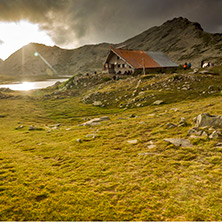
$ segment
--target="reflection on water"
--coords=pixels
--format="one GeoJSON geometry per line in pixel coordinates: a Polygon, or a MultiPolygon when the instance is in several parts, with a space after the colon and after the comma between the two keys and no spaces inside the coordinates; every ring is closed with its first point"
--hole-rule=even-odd
{"type": "Polygon", "coordinates": [[[50,79],[52,80],[43,81],[27,82],[20,83],[16,84],[8,84],[0,85],[0,88],[8,88],[12,90],[26,91],[36,89],[40,89],[45,88],[49,86],[51,86],[57,82],[58,81],[63,82],[67,80],[68,79],[50,79]]]}

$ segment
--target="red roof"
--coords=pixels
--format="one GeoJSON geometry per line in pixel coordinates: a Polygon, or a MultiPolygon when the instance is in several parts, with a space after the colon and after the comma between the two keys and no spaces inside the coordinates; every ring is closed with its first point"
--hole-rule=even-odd
{"type": "Polygon", "coordinates": [[[117,49],[111,48],[112,51],[124,60],[129,64],[135,68],[138,69],[145,67],[146,68],[156,68],[161,67],[158,63],[151,58],[145,51],[130,50],[122,49],[117,49]]]}

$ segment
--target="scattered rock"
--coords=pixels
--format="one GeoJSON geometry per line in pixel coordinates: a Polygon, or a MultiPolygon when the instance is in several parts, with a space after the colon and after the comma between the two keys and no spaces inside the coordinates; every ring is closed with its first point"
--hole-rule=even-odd
{"type": "Polygon", "coordinates": [[[146,153],[139,153],[138,155],[142,156],[151,155],[158,155],[158,153],[148,152],[144,152],[146,153]]]}
{"type": "Polygon", "coordinates": [[[176,128],[178,126],[176,124],[172,123],[167,123],[166,126],[168,129],[176,128]]]}
{"type": "Polygon", "coordinates": [[[209,137],[209,139],[213,139],[211,140],[216,139],[222,138],[222,134],[221,131],[214,131],[209,137]]]}
{"type": "Polygon", "coordinates": [[[150,149],[156,148],[156,145],[148,145],[147,148],[150,149]]]}
{"type": "Polygon", "coordinates": [[[22,125],[18,126],[14,129],[18,130],[24,128],[24,126],[22,125]]]}
{"type": "Polygon", "coordinates": [[[207,113],[203,113],[203,114],[198,115],[195,119],[196,126],[198,127],[202,127],[206,126],[208,127],[221,128],[222,130],[222,116],[211,115],[207,113]]]}
{"type": "Polygon", "coordinates": [[[164,139],[165,142],[167,142],[171,143],[176,146],[181,147],[189,147],[193,146],[190,141],[190,140],[179,138],[167,138],[169,139],[164,139]]]}
{"type": "Polygon", "coordinates": [[[177,112],[178,110],[178,108],[172,108],[169,110],[177,112]]]}
{"type": "Polygon", "coordinates": [[[89,138],[93,138],[93,139],[97,137],[96,134],[89,134],[84,137],[89,138]]]}
{"type": "Polygon", "coordinates": [[[196,68],[195,68],[192,73],[192,74],[196,74],[200,71],[196,68]]]}
{"type": "Polygon", "coordinates": [[[137,117],[133,114],[132,114],[128,117],[130,118],[134,118],[137,117]]]}
{"type": "Polygon", "coordinates": [[[101,121],[110,120],[110,117],[106,116],[102,117],[100,117],[100,119],[101,121]]]}
{"type": "Polygon", "coordinates": [[[40,131],[44,129],[42,128],[32,126],[30,126],[29,129],[29,131],[40,131]]]}
{"type": "Polygon", "coordinates": [[[80,139],[76,139],[76,142],[81,143],[82,143],[82,140],[80,139]]]}
{"type": "Polygon", "coordinates": [[[178,126],[180,127],[183,126],[187,126],[188,125],[185,118],[183,116],[180,121],[178,126]]]}
{"type": "Polygon", "coordinates": [[[162,100],[157,100],[152,104],[155,105],[160,105],[164,103],[164,101],[162,100]]]}
{"type": "Polygon", "coordinates": [[[138,142],[138,140],[136,139],[134,140],[128,140],[127,143],[132,144],[137,144],[138,142]]]}
{"type": "Polygon", "coordinates": [[[107,116],[103,116],[105,117],[95,118],[86,122],[82,124],[79,125],[81,126],[91,126],[100,125],[102,121],[106,121],[111,119],[107,116]]]}
{"type": "Polygon", "coordinates": [[[102,106],[103,105],[101,101],[94,101],[93,104],[95,106],[102,106]]]}
{"type": "Polygon", "coordinates": [[[217,148],[221,148],[222,150],[222,143],[217,143],[215,147],[217,148]]]}

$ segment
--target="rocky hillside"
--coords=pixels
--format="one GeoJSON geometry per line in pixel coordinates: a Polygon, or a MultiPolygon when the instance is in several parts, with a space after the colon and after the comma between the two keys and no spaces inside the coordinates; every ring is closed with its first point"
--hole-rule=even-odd
{"type": "Polygon", "coordinates": [[[46,46],[42,44],[30,43],[17,51],[1,64],[0,69],[0,73],[10,75],[17,75],[21,76],[28,75],[51,75],[55,74],[43,60],[45,59],[56,71],[56,73],[66,75],[71,75],[79,72],[96,71],[101,70],[101,66],[109,48],[109,44],[89,45],[84,46],[77,49],[71,50],[62,49],[56,46],[52,47],[46,46]],[[35,56],[35,52],[39,52],[40,56],[35,56]]]}
{"type": "MultiPolygon", "coordinates": [[[[200,25],[201,24],[191,22],[187,19],[181,17],[165,22],[162,26],[154,27],[124,42],[113,46],[117,47],[121,46],[125,48],[132,49],[158,51],[162,51],[168,55],[172,60],[179,64],[182,64],[187,61],[191,62],[195,66],[199,66],[202,59],[203,60],[221,64],[222,62],[222,34],[212,34],[204,32],[200,25]]],[[[95,45],[88,45],[72,50],[67,50],[54,46],[55,47],[50,47],[40,44],[32,43],[17,51],[1,64],[0,61],[0,73],[10,75],[52,75],[52,72],[47,65],[43,62],[39,56],[34,56],[35,51],[39,52],[53,67],[59,74],[72,75],[87,72],[101,71],[102,66],[108,52],[111,44],[106,43],[95,45]]]]}
{"type": "Polygon", "coordinates": [[[179,64],[182,64],[187,61],[191,61],[195,66],[199,66],[202,59],[203,60],[221,64],[222,62],[222,34],[213,34],[205,32],[202,28],[200,24],[192,22],[185,18],[180,17],[166,22],[162,25],[158,27],[154,27],[146,31],[141,34],[126,41],[122,43],[126,48],[133,49],[139,49],[147,51],[162,51],[167,54],[170,58],[179,64]]]}

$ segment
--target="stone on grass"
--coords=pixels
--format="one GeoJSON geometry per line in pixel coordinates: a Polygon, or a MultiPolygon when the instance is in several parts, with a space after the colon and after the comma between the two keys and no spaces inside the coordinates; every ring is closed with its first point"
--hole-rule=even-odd
{"type": "Polygon", "coordinates": [[[79,126],[91,126],[100,125],[102,121],[106,121],[111,119],[107,116],[103,116],[105,117],[95,118],[84,123],[79,126]]]}
{"type": "Polygon", "coordinates": [[[76,142],[81,143],[82,143],[82,140],[80,139],[76,139],[76,142]]]}
{"type": "Polygon", "coordinates": [[[101,101],[94,101],[93,104],[95,106],[102,106],[103,105],[101,101]]]}
{"type": "Polygon", "coordinates": [[[180,127],[183,126],[187,126],[188,125],[185,118],[183,116],[180,121],[178,126],[180,127]]]}
{"type": "Polygon", "coordinates": [[[14,129],[18,130],[24,128],[24,126],[22,125],[18,126],[14,129]]]}
{"type": "Polygon", "coordinates": [[[150,149],[156,148],[156,145],[148,145],[147,148],[150,149]]]}
{"type": "Polygon", "coordinates": [[[166,126],[168,129],[176,128],[178,126],[176,124],[172,123],[167,123],[166,126]]]}
{"type": "Polygon", "coordinates": [[[35,127],[31,125],[29,128],[29,131],[39,131],[43,130],[43,128],[37,127],[35,127]]]}
{"type": "Polygon", "coordinates": [[[164,101],[162,100],[157,100],[152,104],[155,105],[160,105],[164,103],[164,101]]]}
{"type": "Polygon", "coordinates": [[[190,140],[185,139],[181,138],[168,138],[163,140],[166,142],[167,142],[171,143],[176,146],[179,147],[189,147],[193,146],[190,141],[190,140]]]}
{"type": "Polygon", "coordinates": [[[209,139],[213,139],[211,140],[215,139],[222,138],[222,134],[221,131],[214,131],[209,137],[209,139]]]}
{"type": "Polygon", "coordinates": [[[96,134],[89,134],[84,137],[89,138],[93,138],[93,139],[97,137],[96,134]]]}
{"type": "Polygon", "coordinates": [[[137,144],[138,142],[138,140],[136,139],[134,140],[128,140],[127,143],[132,144],[137,144]]]}

